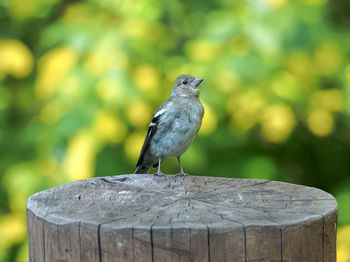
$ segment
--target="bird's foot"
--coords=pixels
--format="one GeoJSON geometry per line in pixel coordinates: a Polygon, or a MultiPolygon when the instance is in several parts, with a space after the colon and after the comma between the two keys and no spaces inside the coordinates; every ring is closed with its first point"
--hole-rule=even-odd
{"type": "Polygon", "coordinates": [[[176,176],[184,177],[188,175],[188,174],[181,172],[182,173],[177,173],[176,176]]]}
{"type": "Polygon", "coordinates": [[[154,173],[155,176],[161,177],[165,176],[165,174],[161,172],[159,173],[154,173]]]}

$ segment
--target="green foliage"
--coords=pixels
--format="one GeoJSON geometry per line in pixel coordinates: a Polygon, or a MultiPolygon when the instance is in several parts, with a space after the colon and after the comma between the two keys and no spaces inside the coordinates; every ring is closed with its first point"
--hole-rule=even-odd
{"type": "MultiPolygon", "coordinates": [[[[348,4],[346,0],[329,1],[321,0],[200,1],[108,0],[69,1],[43,0],[26,1],[8,0],[0,2],[0,127],[0,261],[23,261],[27,260],[25,209],[25,199],[37,191],[86,177],[132,173],[153,111],[169,96],[174,80],[179,74],[188,73],[205,79],[201,86],[201,97],[206,111],[203,125],[194,143],[183,157],[185,171],[194,175],[258,178],[285,181],[318,187],[335,195],[339,203],[339,220],[342,230],[342,241],[350,244],[349,229],[349,189],[350,107],[348,102],[350,81],[350,48],[348,4]]],[[[177,160],[169,159],[162,170],[169,173],[178,172],[177,160]]],[[[342,244],[339,250],[339,262],[348,261],[350,253],[344,251],[349,244],[342,244]]]]}

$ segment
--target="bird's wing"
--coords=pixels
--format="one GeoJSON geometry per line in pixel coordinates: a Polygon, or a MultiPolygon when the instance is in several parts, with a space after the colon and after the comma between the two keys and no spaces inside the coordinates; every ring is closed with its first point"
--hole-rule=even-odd
{"type": "Polygon", "coordinates": [[[144,160],[144,155],[147,150],[149,147],[151,141],[157,130],[157,127],[161,117],[163,116],[165,112],[165,108],[167,107],[168,103],[168,101],[166,101],[157,109],[153,118],[149,126],[145,140],[140,153],[139,158],[137,162],[136,167],[137,167],[143,164],[144,160]]]}

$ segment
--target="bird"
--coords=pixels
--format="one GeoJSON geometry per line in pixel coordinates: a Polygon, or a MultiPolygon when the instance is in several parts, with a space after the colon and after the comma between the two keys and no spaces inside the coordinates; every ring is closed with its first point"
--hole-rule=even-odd
{"type": "Polygon", "coordinates": [[[180,175],[184,176],[185,174],[180,160],[181,156],[188,148],[193,141],[201,126],[204,113],[204,109],[199,99],[200,90],[199,86],[204,79],[198,78],[198,79],[191,75],[184,74],[177,77],[169,99],[162,103],[155,112],[152,120],[149,126],[136,166],[135,174],[146,174],[151,167],[159,167],[156,175],[160,176],[164,175],[161,171],[161,162],[168,157],[176,157],[180,167],[180,175]]]}

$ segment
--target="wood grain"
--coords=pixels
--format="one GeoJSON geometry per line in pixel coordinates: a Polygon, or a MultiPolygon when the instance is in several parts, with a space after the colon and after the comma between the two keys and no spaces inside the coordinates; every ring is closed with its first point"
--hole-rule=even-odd
{"type": "Polygon", "coordinates": [[[295,261],[336,262],[336,252],[337,203],[330,194],[315,188],[279,182],[260,180],[168,175],[161,177],[143,174],[134,174],[109,177],[95,178],[78,181],[40,192],[30,197],[27,202],[27,212],[29,255],[29,262],[70,261],[105,262],[114,261],[231,261],[295,261]]]}

